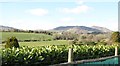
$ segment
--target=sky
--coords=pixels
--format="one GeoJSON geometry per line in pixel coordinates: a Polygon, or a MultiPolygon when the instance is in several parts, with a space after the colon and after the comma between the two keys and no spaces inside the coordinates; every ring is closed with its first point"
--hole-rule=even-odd
{"type": "Polygon", "coordinates": [[[111,30],[116,31],[118,30],[118,0],[88,0],[71,0],[67,1],[63,0],[59,1],[61,0],[45,0],[41,1],[35,0],[0,0],[0,25],[8,26],[13,27],[20,29],[33,29],[31,30],[42,29],[47,30],[52,29],[59,26],[87,26],[89,27],[94,26],[98,26],[105,27],[111,30]]]}

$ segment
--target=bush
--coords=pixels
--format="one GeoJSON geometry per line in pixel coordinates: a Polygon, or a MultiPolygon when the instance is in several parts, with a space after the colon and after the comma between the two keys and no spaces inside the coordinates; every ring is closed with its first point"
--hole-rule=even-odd
{"type": "MultiPolygon", "coordinates": [[[[14,47],[10,49],[11,48],[3,49],[2,50],[2,65],[5,66],[3,65],[11,66],[9,65],[14,66],[23,66],[24,64],[34,64],[32,65],[38,64],[40,66],[44,66],[56,64],[67,62],[68,58],[68,48],[70,48],[66,45],[59,45],[61,46],[57,45],[58,46],[52,45],[54,46],[48,46],[32,47],[26,47],[14,48],[14,47]],[[17,64],[19,65],[16,65],[17,64]]],[[[97,45],[91,46],[93,45],[89,46],[91,45],[73,45],[74,58],[75,62],[77,60],[90,59],[104,57],[109,56],[113,56],[114,54],[114,46],[110,45],[97,45]]],[[[120,47],[118,49],[120,52],[120,47]]],[[[24,65],[26,66],[28,65],[24,65]]]]}
{"type": "Polygon", "coordinates": [[[5,48],[12,48],[13,47],[18,48],[19,46],[19,45],[18,41],[16,37],[9,37],[6,42],[5,48]]]}

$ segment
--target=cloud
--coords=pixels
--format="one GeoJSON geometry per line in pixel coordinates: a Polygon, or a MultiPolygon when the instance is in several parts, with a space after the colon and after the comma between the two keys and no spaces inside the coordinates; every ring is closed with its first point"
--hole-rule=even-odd
{"type": "Polygon", "coordinates": [[[71,13],[76,14],[85,13],[92,9],[91,7],[84,5],[80,5],[82,6],[78,6],[74,8],[65,8],[59,9],[61,12],[66,13],[71,13]]]}
{"type": "Polygon", "coordinates": [[[29,13],[33,15],[39,16],[43,16],[47,14],[48,14],[48,10],[40,8],[36,8],[38,9],[31,9],[24,12],[29,13]]]}
{"type": "Polygon", "coordinates": [[[82,0],[75,0],[76,4],[80,4],[80,5],[84,3],[84,1],[82,0]]]}

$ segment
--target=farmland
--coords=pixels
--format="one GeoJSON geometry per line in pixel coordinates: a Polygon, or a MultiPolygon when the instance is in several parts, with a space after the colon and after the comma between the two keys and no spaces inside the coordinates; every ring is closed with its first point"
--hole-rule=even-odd
{"type": "Polygon", "coordinates": [[[0,35],[2,33],[2,41],[6,40],[8,37],[14,36],[19,40],[52,40],[52,36],[43,34],[29,33],[17,32],[0,32],[0,35]]]}
{"type": "MultiPolygon", "coordinates": [[[[11,50],[10,48],[3,49],[2,56],[3,60],[2,64],[6,64],[4,63],[11,64],[33,64],[38,63],[38,64],[43,66],[44,65],[59,64],[57,63],[67,62],[68,51],[68,47],[64,45],[60,46],[48,46],[32,47],[26,47],[14,48],[14,46],[11,50]]],[[[73,53],[74,51],[74,60],[76,60],[89,59],[102,57],[114,55],[114,46],[109,46],[105,45],[107,46],[101,45],[92,46],[84,45],[80,46],[78,45],[74,45],[73,48],[74,48],[73,53]]],[[[120,51],[120,48],[119,49],[120,51]]]]}
{"type": "Polygon", "coordinates": [[[20,46],[28,46],[32,47],[41,46],[54,45],[68,45],[68,41],[63,40],[60,40],[56,41],[46,41],[34,42],[19,42],[20,46]]]}
{"type": "MultiPolygon", "coordinates": [[[[67,45],[68,43],[68,41],[66,40],[51,40],[54,38],[52,36],[43,34],[29,33],[15,32],[1,32],[2,34],[2,41],[6,40],[7,38],[13,36],[17,37],[18,40],[24,40],[22,41],[27,40],[41,40],[39,41],[34,41],[36,42],[31,41],[27,42],[19,42],[19,45],[22,46],[28,46],[33,47],[40,46],[53,45],[67,45]],[[47,41],[48,39],[52,41],[47,41]],[[44,42],[44,40],[45,40],[45,41],[44,42]]],[[[3,45],[0,45],[1,48],[2,46],[3,45]]],[[[3,46],[4,44],[5,44],[4,42],[3,46]]]]}
{"type": "MultiPolygon", "coordinates": [[[[41,65],[46,65],[57,64],[67,62],[68,55],[68,51],[70,46],[67,44],[69,44],[69,41],[73,43],[71,44],[75,44],[74,45],[70,45],[73,47],[74,60],[76,61],[77,60],[90,59],[103,57],[110,56],[114,55],[115,47],[114,45],[106,45],[106,42],[101,40],[106,39],[106,38],[101,37],[101,35],[90,35],[92,34],[86,35],[82,35],[84,36],[79,35],[73,38],[77,38],[79,36],[79,40],[68,40],[64,39],[64,38],[68,37],[70,36],[68,34],[64,35],[60,35],[63,39],[60,38],[61,39],[55,40],[54,41],[53,36],[44,34],[33,33],[11,32],[3,32],[2,37],[4,38],[1,40],[6,40],[8,36],[9,37],[13,36],[17,37],[18,40],[24,40],[19,42],[20,47],[18,48],[2,48],[1,53],[2,53],[2,57],[3,61],[2,64],[20,64],[35,64],[37,63],[41,65]],[[101,39],[91,41],[90,39],[94,38],[101,38],[101,39]],[[23,41],[25,40],[40,40],[38,41],[23,41]],[[97,41],[99,40],[100,40],[101,41],[97,41]],[[81,42],[82,40],[82,44],[81,42]],[[49,39],[51,40],[48,40],[49,39]]],[[[5,44],[6,43],[2,44],[1,43],[0,47],[4,46],[5,44]]],[[[69,34],[72,36],[75,36],[71,34],[69,34]]],[[[120,47],[118,49],[120,52],[120,47]]],[[[58,38],[58,34],[56,37],[58,38]]],[[[120,53],[119,51],[118,53],[120,53]]]]}
{"type": "MultiPolygon", "coordinates": [[[[19,42],[20,47],[21,46],[25,46],[34,47],[42,46],[55,45],[68,45],[68,41],[64,40],[57,40],[55,41],[46,41],[34,42],[19,42]]],[[[5,43],[1,45],[0,44],[0,49],[3,45],[4,48],[5,43]]]]}

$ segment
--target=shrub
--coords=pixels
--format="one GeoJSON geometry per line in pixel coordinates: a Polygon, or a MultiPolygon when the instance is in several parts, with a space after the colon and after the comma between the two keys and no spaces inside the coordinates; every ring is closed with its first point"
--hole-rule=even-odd
{"type": "Polygon", "coordinates": [[[18,41],[16,37],[9,37],[6,42],[5,48],[12,48],[13,47],[18,48],[19,46],[19,45],[18,41]]]}
{"type": "MultiPolygon", "coordinates": [[[[10,49],[11,48],[2,49],[2,65],[5,66],[3,65],[10,66],[24,66],[25,63],[26,64],[32,64],[29,66],[32,66],[36,64],[38,64],[40,66],[46,66],[56,64],[67,62],[68,56],[68,46],[66,45],[56,45],[58,46],[52,45],[54,46],[48,46],[32,47],[26,47],[14,48],[14,47],[10,49]]],[[[93,45],[95,46],[89,45],[73,45],[74,58],[75,62],[77,60],[90,59],[104,57],[109,56],[113,56],[114,54],[114,46],[112,45],[93,45]]],[[[120,52],[120,47],[118,49],[120,52]]],[[[26,66],[28,65],[25,65],[26,66]]]]}

